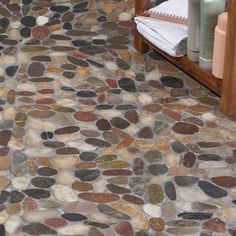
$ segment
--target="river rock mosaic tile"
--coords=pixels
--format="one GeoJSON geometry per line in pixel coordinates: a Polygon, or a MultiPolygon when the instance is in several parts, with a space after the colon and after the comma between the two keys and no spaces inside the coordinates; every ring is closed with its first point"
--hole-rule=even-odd
{"type": "Polygon", "coordinates": [[[143,236],[190,235],[202,236],[219,235],[236,235],[236,179],[235,174],[236,152],[236,117],[227,118],[219,110],[219,98],[165,60],[158,54],[152,51],[146,54],[139,54],[133,47],[134,22],[132,21],[135,1],[131,0],[0,0],[0,235],[20,236],[35,235],[143,236]]]}

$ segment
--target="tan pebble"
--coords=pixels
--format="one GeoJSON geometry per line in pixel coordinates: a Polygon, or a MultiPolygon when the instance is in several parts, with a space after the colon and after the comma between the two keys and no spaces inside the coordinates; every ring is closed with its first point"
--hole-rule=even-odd
{"type": "Polygon", "coordinates": [[[26,236],[30,235],[22,232],[20,233],[16,233],[9,235],[12,236],[26,236]]]}
{"type": "Polygon", "coordinates": [[[111,13],[112,12],[114,7],[114,3],[110,3],[106,4],[102,7],[104,7],[103,10],[107,13],[111,13]]]}
{"type": "Polygon", "coordinates": [[[74,175],[71,172],[64,170],[60,171],[59,171],[57,175],[57,183],[60,184],[66,185],[70,185],[74,183],[76,179],[74,175]]]}
{"type": "Polygon", "coordinates": [[[49,70],[47,71],[54,73],[58,73],[58,74],[63,72],[64,70],[60,68],[51,67],[46,69],[49,70]]]}
{"type": "Polygon", "coordinates": [[[232,132],[228,130],[224,129],[220,129],[218,132],[218,136],[225,139],[232,141],[235,141],[236,139],[236,135],[232,132]]]}
{"type": "Polygon", "coordinates": [[[126,71],[125,75],[129,78],[134,79],[136,75],[134,71],[131,69],[130,69],[126,71]]]}
{"type": "Polygon", "coordinates": [[[183,104],[164,104],[163,106],[167,108],[178,110],[182,110],[186,108],[187,107],[183,104]]]}
{"type": "Polygon", "coordinates": [[[19,64],[21,64],[28,63],[29,59],[29,55],[26,53],[22,53],[24,52],[20,53],[21,52],[18,53],[17,53],[16,57],[19,64]]]}
{"type": "Polygon", "coordinates": [[[159,183],[157,184],[162,184],[168,181],[172,181],[171,180],[172,177],[170,176],[166,176],[162,175],[164,176],[160,176],[152,178],[149,183],[152,184],[156,184],[159,183]]]}
{"type": "Polygon", "coordinates": [[[32,199],[27,197],[23,200],[22,207],[24,210],[25,211],[31,211],[37,209],[37,203],[32,199]]]}
{"type": "Polygon", "coordinates": [[[225,221],[231,221],[236,219],[236,209],[232,207],[233,208],[225,208],[218,211],[217,214],[219,217],[225,221]]]}
{"type": "MultiPolygon", "coordinates": [[[[209,169],[209,176],[213,177],[222,176],[232,176],[234,173],[234,171],[228,168],[217,168],[215,169],[209,169]]],[[[236,199],[236,194],[235,197],[236,199]]]]}
{"type": "Polygon", "coordinates": [[[171,167],[178,166],[180,163],[181,156],[175,153],[166,153],[163,158],[164,163],[169,166],[171,167]]]}
{"type": "Polygon", "coordinates": [[[61,26],[59,25],[53,25],[50,27],[51,31],[56,31],[61,29],[61,26]]]}
{"type": "Polygon", "coordinates": [[[10,180],[6,177],[0,177],[0,190],[3,190],[9,186],[10,182],[10,180]]]}
{"type": "Polygon", "coordinates": [[[33,160],[27,160],[26,165],[27,165],[27,169],[28,169],[30,175],[34,176],[37,172],[37,166],[33,160]]]}
{"type": "Polygon", "coordinates": [[[34,160],[36,160],[36,164],[39,166],[43,166],[52,167],[52,164],[50,160],[46,157],[39,157],[34,160]]]}
{"type": "Polygon", "coordinates": [[[177,213],[175,205],[171,202],[165,202],[162,206],[162,217],[164,217],[166,219],[171,219],[175,218],[175,217],[177,213]]]}
{"type": "Polygon", "coordinates": [[[9,214],[5,211],[7,210],[2,210],[0,213],[0,224],[4,224],[8,218],[9,216],[9,214]]]}
{"type": "Polygon", "coordinates": [[[6,88],[1,87],[0,90],[0,97],[3,97],[6,93],[7,92],[6,88]]]}
{"type": "Polygon", "coordinates": [[[169,168],[169,171],[170,175],[175,176],[184,176],[189,175],[190,171],[188,168],[182,167],[173,167],[169,168]]]}
{"type": "Polygon", "coordinates": [[[96,167],[96,163],[92,162],[81,162],[76,164],[76,168],[83,169],[88,169],[96,167]]]}
{"type": "Polygon", "coordinates": [[[156,231],[162,231],[164,228],[165,223],[163,219],[161,218],[151,218],[149,221],[149,223],[152,229],[156,231]]]}
{"type": "Polygon", "coordinates": [[[6,210],[9,215],[13,215],[17,213],[21,210],[21,205],[18,203],[14,203],[16,204],[12,204],[8,206],[7,206],[6,210]]]}
{"type": "Polygon", "coordinates": [[[131,223],[134,227],[135,228],[141,230],[147,230],[148,228],[148,222],[144,214],[142,209],[140,207],[133,204],[121,203],[119,203],[117,202],[112,204],[112,207],[119,211],[120,211],[129,215],[132,216],[131,219],[131,223]]]}
{"type": "Polygon", "coordinates": [[[12,148],[14,150],[22,150],[25,146],[24,140],[20,139],[12,138],[11,139],[8,144],[8,147],[12,148]]]}
{"type": "Polygon", "coordinates": [[[36,222],[43,221],[49,218],[52,218],[57,216],[58,212],[56,209],[48,209],[44,210],[36,210],[28,212],[26,212],[21,216],[24,221],[31,223],[36,222]]]}
{"type": "Polygon", "coordinates": [[[174,133],[172,133],[174,137],[175,134],[175,140],[183,143],[189,143],[194,141],[194,137],[189,137],[191,136],[187,137],[177,137],[176,133],[172,132],[174,133]]]}
{"type": "Polygon", "coordinates": [[[149,142],[151,141],[147,141],[142,139],[138,139],[133,141],[133,145],[138,148],[148,149],[152,149],[154,146],[155,145],[149,142]]]}
{"type": "Polygon", "coordinates": [[[116,71],[116,75],[119,77],[124,77],[126,72],[120,69],[119,69],[116,71]]]}
{"type": "Polygon", "coordinates": [[[73,156],[56,156],[54,157],[53,158],[54,166],[59,169],[65,169],[75,166],[78,160],[77,157],[73,156]]]}
{"type": "Polygon", "coordinates": [[[144,62],[144,55],[139,53],[134,53],[133,56],[133,60],[137,62],[142,63],[144,62]]]}
{"type": "Polygon", "coordinates": [[[170,141],[167,137],[163,137],[161,138],[156,142],[156,146],[158,150],[165,152],[169,151],[170,147],[170,141]]]}
{"type": "Polygon", "coordinates": [[[10,89],[7,94],[7,100],[9,104],[13,104],[15,101],[15,95],[16,93],[14,89],[10,89]]]}
{"type": "Polygon", "coordinates": [[[236,187],[230,189],[229,195],[232,199],[236,199],[236,187]]]}
{"type": "Polygon", "coordinates": [[[85,182],[75,182],[72,186],[72,188],[78,191],[88,191],[93,190],[93,185],[85,182]]]}
{"type": "Polygon", "coordinates": [[[14,108],[12,107],[5,107],[3,111],[3,115],[6,120],[14,120],[15,118],[16,112],[14,108]]]}
{"type": "Polygon", "coordinates": [[[0,171],[7,170],[10,168],[11,161],[10,158],[6,157],[1,157],[0,167],[0,171]]]}
{"type": "Polygon", "coordinates": [[[153,236],[168,236],[166,233],[162,232],[158,232],[153,236]]]}
{"type": "Polygon", "coordinates": [[[204,178],[202,179],[207,178],[208,178],[209,174],[210,173],[206,170],[201,168],[196,168],[192,170],[191,173],[191,174],[200,178],[204,178]]]}
{"type": "Polygon", "coordinates": [[[126,3],[127,2],[120,1],[122,2],[117,2],[116,6],[115,4],[116,9],[118,9],[120,11],[125,11],[127,6],[126,3]]]}
{"type": "Polygon", "coordinates": [[[74,134],[70,134],[58,135],[56,136],[56,140],[60,142],[65,142],[79,140],[81,139],[81,135],[80,134],[72,133],[74,134]]]}
{"type": "Polygon", "coordinates": [[[40,137],[37,132],[36,133],[34,129],[29,129],[27,130],[26,139],[26,144],[29,145],[33,145],[31,146],[36,145],[34,146],[40,145],[41,141],[42,141],[40,137]]]}
{"type": "Polygon", "coordinates": [[[131,56],[129,52],[130,51],[124,50],[120,50],[119,53],[122,59],[123,58],[125,60],[131,61],[129,60],[131,60],[131,56]]]}
{"type": "Polygon", "coordinates": [[[78,76],[85,77],[89,76],[90,74],[89,70],[88,69],[80,68],[75,71],[75,72],[78,76]]]}

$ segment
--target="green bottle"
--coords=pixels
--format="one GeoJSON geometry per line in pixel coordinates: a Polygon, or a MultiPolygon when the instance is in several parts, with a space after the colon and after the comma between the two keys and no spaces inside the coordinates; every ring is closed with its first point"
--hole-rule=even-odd
{"type": "Polygon", "coordinates": [[[200,38],[200,51],[199,66],[204,69],[211,69],[212,67],[213,56],[214,34],[215,27],[217,24],[218,15],[224,12],[225,8],[226,0],[201,0],[201,17],[200,38]]]}

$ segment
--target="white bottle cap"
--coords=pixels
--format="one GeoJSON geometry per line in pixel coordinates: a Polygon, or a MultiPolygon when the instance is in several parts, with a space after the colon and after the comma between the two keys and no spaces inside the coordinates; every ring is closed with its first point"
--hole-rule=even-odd
{"type": "Polygon", "coordinates": [[[212,69],[213,60],[211,59],[205,59],[201,57],[199,57],[199,66],[200,68],[208,70],[212,69]]]}

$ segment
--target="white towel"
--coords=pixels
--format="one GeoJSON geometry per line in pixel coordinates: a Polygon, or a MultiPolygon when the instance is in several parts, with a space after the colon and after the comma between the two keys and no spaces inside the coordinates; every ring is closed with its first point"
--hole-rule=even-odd
{"type": "Polygon", "coordinates": [[[185,55],[187,52],[187,27],[186,25],[178,24],[167,22],[154,20],[150,18],[139,16],[140,17],[135,17],[135,21],[137,25],[137,29],[146,39],[165,52],[170,55],[175,57],[179,57],[185,55]]]}

